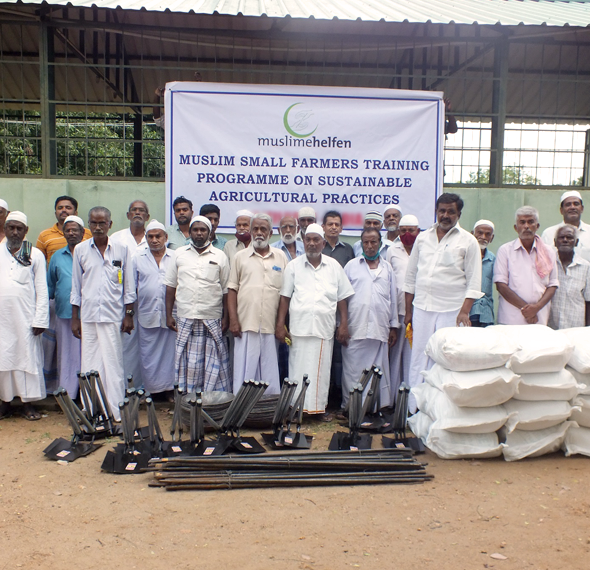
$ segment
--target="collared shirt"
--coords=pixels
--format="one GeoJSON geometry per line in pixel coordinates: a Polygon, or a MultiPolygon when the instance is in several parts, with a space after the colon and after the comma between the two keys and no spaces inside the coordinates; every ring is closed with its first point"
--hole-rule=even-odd
{"type": "Polygon", "coordinates": [[[218,319],[222,318],[223,300],[223,295],[227,293],[227,286],[230,270],[227,255],[210,244],[201,254],[191,245],[177,249],[175,259],[168,269],[163,283],[176,289],[177,314],[185,318],[206,320],[211,319],[218,319]]]}
{"type": "Polygon", "coordinates": [[[241,242],[236,239],[228,240],[225,245],[223,250],[226,255],[231,267],[231,265],[236,254],[240,251],[246,249],[245,244],[241,242]]]}
{"type": "Polygon", "coordinates": [[[323,250],[322,253],[336,260],[344,268],[348,262],[355,258],[355,257],[351,244],[344,243],[339,240],[333,248],[326,240],[326,245],[323,250]]]}
{"type": "Polygon", "coordinates": [[[399,326],[398,315],[396,279],[392,266],[380,258],[379,264],[376,270],[371,270],[364,258],[355,258],[347,264],[344,270],[354,290],[354,295],[348,298],[348,318],[349,332],[353,340],[375,339],[384,342],[388,341],[390,328],[395,328],[399,326]]]}
{"type": "Polygon", "coordinates": [[[92,238],[77,245],[74,251],[72,271],[72,289],[70,297],[70,303],[81,308],[80,318],[82,322],[104,323],[120,323],[123,319],[126,305],[134,303],[136,299],[135,286],[133,275],[132,255],[126,246],[119,243],[113,243],[109,240],[103,257],[92,238]]]}
{"type": "Polygon", "coordinates": [[[559,287],[552,299],[548,324],[552,329],[563,329],[585,326],[586,303],[590,301],[590,263],[575,253],[572,261],[567,268],[567,274],[564,270],[562,263],[557,258],[557,264],[559,287]]]}
{"type": "Polygon", "coordinates": [[[308,262],[307,255],[303,255],[288,263],[285,269],[281,295],[291,299],[289,309],[290,327],[291,333],[297,336],[310,336],[326,339],[332,339],[335,330],[337,302],[345,299],[353,295],[354,291],[344,271],[338,262],[322,254],[320,263],[316,269],[308,262]]]}
{"type": "MultiPolygon", "coordinates": [[[[281,239],[276,242],[271,244],[271,248],[272,247],[279,249],[284,252],[289,262],[293,259],[290,252],[287,247],[281,239]]],[[[303,242],[297,240],[294,242],[296,250],[296,257],[303,255],[305,251],[303,242]]]]}
{"type": "Polygon", "coordinates": [[[175,252],[167,248],[158,265],[152,253],[149,248],[137,253],[134,258],[134,276],[137,292],[137,316],[139,324],[145,328],[166,328],[166,319],[165,296],[166,288],[164,281],[167,270],[174,262],[175,252]]]}
{"type": "Polygon", "coordinates": [[[265,256],[261,256],[251,245],[246,249],[237,253],[231,266],[228,288],[237,291],[237,307],[238,317],[242,331],[250,331],[274,335],[281,287],[282,287],[284,270],[287,265],[288,261],[283,252],[274,248],[269,248],[269,252],[265,256]]]}
{"type": "MultiPolygon", "coordinates": [[[[379,252],[380,256],[383,260],[387,260],[387,254],[388,248],[392,245],[392,241],[386,238],[382,238],[382,240],[379,252]]],[[[361,257],[363,253],[362,244],[361,240],[354,243],[353,247],[354,257],[361,257]]]]}
{"type": "Polygon", "coordinates": [[[391,264],[396,278],[397,300],[398,312],[400,317],[405,317],[405,294],[403,290],[403,286],[405,281],[407,269],[410,257],[399,237],[393,241],[391,246],[387,249],[387,261],[391,264]]]}
{"type": "MultiPolygon", "coordinates": [[[[546,248],[553,259],[553,269],[543,280],[538,275],[535,264],[537,253],[537,243],[534,243],[530,254],[522,245],[521,240],[517,239],[502,245],[498,250],[494,267],[493,283],[504,283],[521,298],[527,303],[536,303],[542,296],[548,287],[559,286],[557,267],[555,261],[556,256],[553,248],[546,248]]],[[[513,306],[500,295],[498,310],[498,324],[505,324],[514,325],[527,323],[521,312],[520,308],[513,306]]],[[[550,309],[550,302],[537,314],[539,324],[547,325],[550,309]]]]}
{"type": "Polygon", "coordinates": [[[414,244],[410,258],[403,290],[414,295],[413,305],[425,311],[440,312],[448,312],[460,309],[465,299],[478,299],[483,295],[481,291],[481,251],[478,243],[474,236],[460,227],[459,222],[446,233],[439,242],[437,234],[438,223],[436,223],[430,228],[419,234],[414,244]]]}
{"type": "MultiPolygon", "coordinates": [[[[590,263],[590,224],[587,224],[580,220],[578,236],[579,241],[574,252],[590,263]]],[[[543,231],[542,236],[543,241],[552,247],[555,248],[554,240],[557,230],[567,224],[562,221],[561,223],[547,228],[543,231]]]]}
{"type": "Polygon", "coordinates": [[[72,307],[70,301],[70,297],[72,285],[72,272],[73,256],[68,245],[58,251],[52,256],[47,273],[47,280],[50,299],[55,299],[56,316],[63,319],[71,319],[72,315],[72,307]]]}
{"type": "MultiPolygon", "coordinates": [[[[42,231],[37,240],[36,246],[44,255],[48,263],[54,253],[66,246],[67,246],[67,242],[63,233],[63,230],[60,230],[57,223],[52,226],[52,227],[42,231]]],[[[85,227],[83,241],[89,240],[92,236],[92,235],[89,229],[85,227]]]]}
{"type": "Polygon", "coordinates": [[[190,237],[186,237],[179,227],[178,222],[167,228],[168,243],[167,247],[172,250],[176,250],[177,249],[191,244],[190,237]]]}
{"type": "Polygon", "coordinates": [[[109,241],[112,243],[120,243],[128,248],[133,257],[137,253],[142,251],[148,248],[145,232],[139,244],[129,228],[127,228],[116,232],[109,236],[109,241]]]}
{"type": "Polygon", "coordinates": [[[215,239],[212,240],[211,243],[213,246],[222,251],[223,251],[226,244],[228,240],[222,236],[218,236],[216,235],[215,239]]]}
{"type": "Polygon", "coordinates": [[[483,324],[494,324],[493,297],[493,277],[494,265],[496,256],[487,248],[485,254],[482,260],[482,287],[483,297],[475,301],[469,316],[479,315],[479,321],[483,324]]]}

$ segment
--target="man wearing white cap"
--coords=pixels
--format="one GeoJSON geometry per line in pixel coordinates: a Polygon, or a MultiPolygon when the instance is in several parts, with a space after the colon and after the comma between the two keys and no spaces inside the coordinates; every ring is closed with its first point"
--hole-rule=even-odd
{"type": "Polygon", "coordinates": [[[250,224],[253,213],[248,210],[239,210],[236,215],[235,225],[236,231],[235,235],[237,239],[229,240],[224,246],[223,251],[226,255],[231,266],[234,257],[237,252],[243,250],[249,246],[251,241],[250,224]]]}
{"type": "MultiPolygon", "coordinates": [[[[335,332],[339,342],[346,345],[349,339],[348,324],[347,298],[355,293],[340,264],[336,260],[321,254],[325,244],[323,228],[317,224],[310,224],[306,229],[304,240],[305,254],[290,262],[285,268],[275,334],[279,341],[284,342],[286,338],[290,338],[292,343],[289,353],[289,374],[291,379],[297,381],[301,389],[303,375],[308,374],[310,384],[305,397],[304,411],[311,414],[324,413],[328,400],[333,343],[336,326],[336,311],[340,316],[340,324],[335,332]],[[290,318],[290,333],[286,332],[285,327],[287,312],[290,318]]],[[[324,414],[323,419],[328,422],[332,419],[329,414],[324,414]]]]}
{"type": "Polygon", "coordinates": [[[212,226],[208,218],[199,215],[192,218],[190,225],[191,244],[177,249],[175,258],[168,268],[164,281],[166,288],[166,312],[167,326],[177,333],[175,347],[175,378],[182,392],[207,391],[231,391],[231,380],[228,351],[222,334],[228,328],[227,297],[230,268],[227,256],[220,250],[212,246],[210,239],[212,226]],[[173,314],[173,308],[176,300],[177,318],[173,314]]]}
{"type": "Polygon", "coordinates": [[[9,212],[8,205],[6,201],[0,198],[0,243],[4,241],[5,235],[4,227],[6,218],[9,212]]]}
{"type": "Polygon", "coordinates": [[[472,326],[481,327],[486,327],[494,324],[493,291],[493,271],[495,260],[495,255],[488,248],[489,244],[493,241],[495,228],[494,224],[489,220],[483,219],[476,222],[472,233],[479,243],[482,259],[482,282],[481,289],[484,294],[484,296],[474,302],[473,306],[470,312],[470,320],[472,326]]]}
{"type": "Polygon", "coordinates": [[[81,368],[81,340],[73,336],[71,327],[72,311],[70,299],[72,284],[72,276],[73,256],[75,248],[82,241],[84,234],[84,222],[80,217],[72,215],[64,219],[63,232],[68,245],[54,253],[49,264],[47,279],[50,299],[55,299],[57,350],[57,362],[59,386],[65,388],[73,400],[78,395],[79,382],[77,373],[81,368]]]}
{"type": "Polygon", "coordinates": [[[21,415],[28,420],[38,420],[41,416],[35,409],[31,402],[43,399],[46,394],[43,369],[41,334],[49,324],[48,297],[45,260],[42,253],[24,239],[29,229],[26,215],[18,211],[13,211],[6,217],[5,226],[6,241],[0,245],[0,320],[3,324],[0,329],[0,419],[10,416],[12,412],[10,403],[15,397],[19,397],[23,403],[21,415]]]}
{"type": "Polygon", "coordinates": [[[578,244],[575,249],[577,255],[590,262],[590,224],[586,224],[581,220],[581,216],[584,210],[583,202],[580,192],[574,190],[565,192],[561,195],[560,212],[563,217],[563,222],[545,229],[542,234],[542,240],[551,247],[555,247],[556,230],[566,224],[574,226],[578,229],[578,244]]]}
{"type": "Polygon", "coordinates": [[[143,387],[152,394],[173,390],[174,382],[174,367],[175,333],[167,327],[166,320],[165,297],[166,288],[164,280],[167,271],[174,261],[176,253],[165,246],[168,238],[165,226],[156,220],[152,220],[146,227],[146,239],[148,248],[137,252],[134,257],[134,277],[137,291],[136,314],[138,324],[139,358],[143,387]]]}
{"type": "MultiPolygon", "coordinates": [[[[368,229],[376,229],[380,231],[383,225],[383,216],[380,212],[373,210],[375,211],[370,211],[365,214],[363,226],[363,230],[368,229]]],[[[386,260],[387,252],[390,242],[387,240],[382,240],[380,247],[380,254],[383,259],[386,260]]],[[[359,240],[353,244],[353,251],[356,257],[362,257],[363,253],[361,240],[359,240]]]]}
{"type": "Polygon", "coordinates": [[[389,354],[391,396],[394,401],[397,396],[399,387],[402,382],[408,383],[411,357],[411,349],[409,341],[405,334],[404,320],[405,316],[405,294],[403,290],[407,268],[414,242],[420,233],[419,221],[416,216],[408,214],[399,219],[398,236],[387,250],[387,261],[391,264],[396,278],[397,300],[399,327],[397,331],[397,341],[391,348],[389,354]]]}
{"type": "Polygon", "coordinates": [[[403,215],[401,208],[396,205],[392,205],[385,210],[383,216],[383,225],[387,231],[386,239],[389,243],[390,246],[399,235],[399,229],[400,221],[403,215]]]}
{"type": "Polygon", "coordinates": [[[81,371],[97,370],[102,379],[112,414],[116,420],[121,419],[118,404],[124,398],[125,388],[123,357],[123,333],[129,334],[133,329],[133,307],[136,297],[132,258],[132,254],[124,244],[111,242],[107,234],[112,226],[111,213],[107,208],[98,206],[89,210],[88,219],[92,239],[82,242],[75,248],[72,271],[72,288],[70,299],[72,306],[72,334],[81,340],[81,371]]]}
{"type": "Polygon", "coordinates": [[[298,213],[298,220],[299,232],[296,239],[302,242],[305,235],[306,229],[310,224],[317,222],[317,216],[315,210],[311,207],[307,206],[301,208],[298,213]]]}

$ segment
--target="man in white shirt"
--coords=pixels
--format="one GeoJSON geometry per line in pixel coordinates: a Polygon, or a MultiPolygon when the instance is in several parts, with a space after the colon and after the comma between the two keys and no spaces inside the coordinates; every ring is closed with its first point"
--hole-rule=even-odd
{"type": "Polygon", "coordinates": [[[96,370],[100,373],[112,413],[116,420],[120,419],[118,404],[124,397],[125,388],[122,333],[130,333],[133,329],[133,307],[136,297],[133,273],[132,255],[126,246],[120,243],[110,243],[108,232],[112,225],[110,210],[103,207],[94,207],[89,212],[88,224],[93,238],[75,246],[72,270],[72,288],[70,298],[72,306],[72,334],[81,340],[81,363],[82,371],[96,370]]]}
{"type": "Polygon", "coordinates": [[[346,407],[349,397],[349,391],[359,380],[363,369],[376,365],[383,371],[380,388],[380,407],[389,407],[393,405],[393,395],[390,390],[389,349],[397,340],[398,315],[396,279],[392,267],[380,256],[381,234],[377,229],[364,229],[361,235],[363,251],[362,257],[354,258],[345,266],[344,271],[356,293],[347,299],[348,309],[350,339],[347,346],[342,347],[343,372],[342,377],[342,407],[346,407]]]}
{"type": "MultiPolygon", "coordinates": [[[[383,224],[383,216],[379,211],[373,210],[375,211],[370,211],[365,214],[363,226],[363,230],[368,229],[374,229],[381,231],[383,224]]],[[[386,260],[388,248],[392,242],[387,239],[382,239],[380,246],[380,254],[383,259],[386,260]]],[[[353,251],[356,257],[361,257],[363,253],[361,240],[359,240],[353,244],[353,251]]]]}
{"type": "Polygon", "coordinates": [[[280,390],[277,350],[277,341],[274,335],[280,292],[283,280],[283,273],[288,261],[283,251],[269,247],[269,240],[272,233],[272,218],[266,214],[260,213],[254,215],[251,220],[252,243],[248,248],[237,253],[232,264],[228,288],[228,308],[231,332],[235,338],[233,366],[233,392],[237,392],[245,380],[251,379],[268,382],[267,394],[278,394],[280,390]]]}
{"type": "Polygon", "coordinates": [[[212,230],[211,222],[205,217],[199,215],[192,218],[190,225],[191,244],[177,249],[175,259],[168,269],[164,282],[166,286],[166,312],[167,326],[177,333],[175,348],[175,379],[182,392],[209,391],[231,391],[231,380],[228,351],[222,334],[227,328],[227,287],[230,271],[227,256],[211,244],[210,238],[212,230]],[[177,317],[172,316],[175,300],[177,307],[177,317]]]}
{"type": "Polygon", "coordinates": [[[229,263],[231,264],[236,253],[243,250],[249,246],[251,241],[250,224],[253,213],[248,210],[239,210],[236,216],[235,225],[236,231],[235,235],[236,239],[227,241],[223,249],[224,252],[228,258],[229,263]]]}
{"type": "Polygon", "coordinates": [[[289,352],[289,369],[290,379],[299,382],[298,391],[301,387],[304,374],[308,375],[310,382],[304,404],[304,411],[311,414],[324,414],[322,420],[331,421],[331,415],[324,413],[327,406],[334,335],[336,327],[336,311],[340,316],[340,324],[335,332],[339,342],[346,345],[349,341],[347,300],[354,292],[340,264],[335,260],[321,253],[325,245],[323,228],[317,224],[310,224],[306,229],[304,238],[305,254],[290,262],[285,269],[278,314],[275,335],[280,342],[285,342],[285,338],[290,338],[292,344],[289,352]],[[286,332],[285,323],[288,312],[290,319],[290,333],[286,332]]]}
{"type": "MultiPolygon", "coordinates": [[[[440,196],[436,203],[437,223],[419,235],[414,244],[408,265],[404,287],[406,307],[405,325],[412,323],[413,343],[409,383],[411,388],[424,381],[420,373],[429,367],[429,360],[423,352],[431,335],[441,328],[455,326],[470,326],[469,313],[475,300],[481,297],[481,255],[478,242],[472,234],[462,229],[458,223],[464,202],[457,194],[445,193],[440,196]]],[[[412,394],[409,406],[411,413],[416,411],[415,399],[412,394]]]]}
{"type": "Polygon", "coordinates": [[[578,244],[575,249],[575,254],[590,262],[590,224],[586,224],[580,219],[584,209],[581,195],[577,190],[564,192],[561,196],[560,212],[563,217],[563,222],[553,226],[549,227],[543,231],[541,238],[549,246],[554,247],[556,234],[557,229],[567,224],[574,226],[578,229],[578,244]]]}
{"type": "Polygon", "coordinates": [[[175,333],[167,327],[166,320],[165,297],[166,288],[164,280],[167,270],[174,261],[175,252],[166,247],[167,237],[165,226],[156,220],[152,220],[145,229],[148,248],[136,253],[134,260],[134,275],[137,291],[136,316],[138,323],[139,356],[140,368],[144,388],[153,394],[174,390],[174,367],[175,333]]]}

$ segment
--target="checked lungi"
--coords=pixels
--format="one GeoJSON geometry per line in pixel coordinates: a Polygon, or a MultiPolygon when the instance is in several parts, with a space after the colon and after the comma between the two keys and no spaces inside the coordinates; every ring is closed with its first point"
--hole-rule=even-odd
{"type": "Polygon", "coordinates": [[[180,391],[189,393],[199,391],[231,391],[231,380],[228,351],[222,334],[221,319],[189,319],[177,317],[177,331],[175,350],[175,380],[179,385],[180,391]]]}

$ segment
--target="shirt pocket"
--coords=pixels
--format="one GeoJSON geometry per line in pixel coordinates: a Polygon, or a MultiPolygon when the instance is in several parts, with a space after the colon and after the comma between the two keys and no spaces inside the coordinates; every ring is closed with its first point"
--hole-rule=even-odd
{"type": "Polygon", "coordinates": [[[268,282],[271,287],[277,290],[281,289],[283,281],[283,272],[281,268],[276,269],[272,268],[267,271],[268,277],[268,282]]]}
{"type": "Polygon", "coordinates": [[[451,267],[457,265],[461,265],[463,259],[465,255],[465,248],[458,247],[456,248],[445,248],[442,253],[440,257],[440,264],[445,267],[451,267]]]}
{"type": "Polygon", "coordinates": [[[123,268],[114,266],[112,264],[107,266],[107,270],[108,280],[112,283],[117,285],[121,285],[123,281],[123,268]],[[120,271],[120,276],[119,274],[120,271]]]}
{"type": "Polygon", "coordinates": [[[216,263],[209,263],[205,269],[204,274],[204,278],[211,283],[215,283],[220,281],[220,266],[216,263]]]}

